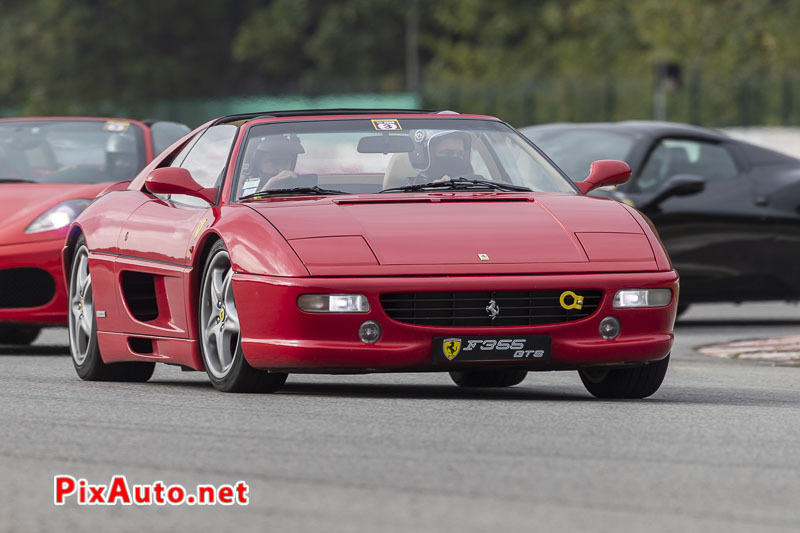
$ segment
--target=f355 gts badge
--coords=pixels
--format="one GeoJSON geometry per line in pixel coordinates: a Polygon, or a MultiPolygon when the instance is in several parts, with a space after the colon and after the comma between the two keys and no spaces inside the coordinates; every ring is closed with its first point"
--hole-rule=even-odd
{"type": "Polygon", "coordinates": [[[442,347],[443,353],[448,360],[452,360],[460,353],[461,347],[461,338],[447,338],[449,339],[444,339],[442,347]]]}

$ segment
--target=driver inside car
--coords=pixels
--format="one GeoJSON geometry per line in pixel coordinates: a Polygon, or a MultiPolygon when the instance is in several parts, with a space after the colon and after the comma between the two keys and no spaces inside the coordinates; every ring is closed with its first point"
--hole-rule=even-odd
{"type": "Polygon", "coordinates": [[[424,148],[415,154],[418,162],[417,169],[424,163],[427,155],[427,165],[414,180],[413,184],[440,181],[446,181],[457,178],[471,175],[473,171],[470,163],[471,139],[469,133],[458,131],[441,131],[431,134],[424,142],[424,148]]]}
{"type": "Polygon", "coordinates": [[[130,179],[136,175],[139,165],[136,142],[135,138],[131,134],[125,133],[112,133],[107,140],[105,150],[105,173],[114,180],[121,181],[130,179]]]}
{"type": "Polygon", "coordinates": [[[242,196],[267,190],[290,188],[296,186],[297,175],[295,171],[298,155],[306,152],[296,135],[289,133],[262,137],[255,149],[255,154],[253,158],[250,171],[243,184],[242,196]]]}

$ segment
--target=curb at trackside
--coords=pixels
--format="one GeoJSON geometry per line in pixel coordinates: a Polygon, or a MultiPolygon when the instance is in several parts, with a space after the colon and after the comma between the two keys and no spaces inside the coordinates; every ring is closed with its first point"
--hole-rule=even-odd
{"type": "Polygon", "coordinates": [[[792,335],[779,337],[756,339],[739,340],[728,343],[703,346],[696,348],[699,353],[709,356],[730,359],[764,361],[783,364],[800,365],[800,335],[792,335]]]}

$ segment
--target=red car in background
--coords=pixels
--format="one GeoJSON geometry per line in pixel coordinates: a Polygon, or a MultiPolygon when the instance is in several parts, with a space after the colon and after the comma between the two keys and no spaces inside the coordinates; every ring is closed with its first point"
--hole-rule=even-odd
{"type": "Polygon", "coordinates": [[[204,125],[149,164],[129,185],[98,198],[72,224],[63,253],[71,303],[69,321],[70,348],[77,375],[86,380],[147,381],[157,361],[206,372],[213,385],[221,391],[276,391],[291,373],[448,372],[458,386],[499,387],[519,384],[529,371],[577,370],[587,390],[598,397],[643,398],[660,387],[668,366],[678,294],[678,278],[655,232],[641,213],[619,202],[584,196],[593,188],[626,182],[631,173],[626,162],[596,161],[587,180],[574,184],[527,139],[497,118],[421,111],[312,110],[230,115],[204,125]]]}
{"type": "Polygon", "coordinates": [[[42,117],[0,119],[0,217],[4,222],[0,230],[0,344],[28,344],[34,340],[43,326],[62,325],[67,322],[67,301],[60,253],[70,224],[108,184],[131,179],[160,152],[190,131],[185,125],[169,122],[92,117],[42,117]]]}

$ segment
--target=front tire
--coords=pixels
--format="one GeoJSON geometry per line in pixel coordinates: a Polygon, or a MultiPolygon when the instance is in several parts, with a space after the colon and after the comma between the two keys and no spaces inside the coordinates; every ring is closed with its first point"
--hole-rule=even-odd
{"type": "Polygon", "coordinates": [[[41,328],[29,326],[24,326],[4,325],[0,327],[0,345],[9,345],[22,346],[29,345],[35,341],[41,330],[41,328]]]}
{"type": "Polygon", "coordinates": [[[204,268],[198,308],[201,352],[208,376],[214,387],[223,392],[276,392],[287,380],[287,373],[272,373],[255,369],[249,365],[242,353],[239,317],[234,298],[232,286],[233,271],[229,255],[222,241],[218,241],[212,247],[204,268]]]}
{"type": "Polygon", "coordinates": [[[669,363],[670,355],[663,359],[640,366],[630,368],[592,369],[579,370],[580,377],[587,390],[595,397],[606,399],[639,399],[647,397],[655,393],[660,387],[666,374],[669,363]]]}
{"type": "Polygon", "coordinates": [[[97,325],[93,301],[93,290],[88,259],[88,249],[82,235],[77,243],[70,273],[68,293],[69,297],[68,325],[71,355],[76,372],[84,381],[147,382],[154,372],[155,362],[131,362],[107,364],[103,362],[98,346],[97,335],[97,325]]]}
{"type": "Polygon", "coordinates": [[[527,375],[527,370],[512,369],[514,370],[471,371],[456,371],[448,373],[455,384],[461,387],[507,387],[516,385],[522,382],[527,375]]]}

